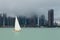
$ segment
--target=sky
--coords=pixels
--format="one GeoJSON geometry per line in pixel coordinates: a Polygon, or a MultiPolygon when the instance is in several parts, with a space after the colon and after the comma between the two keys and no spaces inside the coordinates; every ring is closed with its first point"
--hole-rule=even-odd
{"type": "Polygon", "coordinates": [[[60,0],[0,0],[0,13],[4,13],[2,12],[7,13],[7,15],[11,16],[22,15],[26,16],[30,16],[34,13],[40,16],[40,15],[44,14],[47,18],[48,14],[48,10],[50,9],[54,9],[54,18],[57,19],[55,18],[60,18],[60,0]]]}

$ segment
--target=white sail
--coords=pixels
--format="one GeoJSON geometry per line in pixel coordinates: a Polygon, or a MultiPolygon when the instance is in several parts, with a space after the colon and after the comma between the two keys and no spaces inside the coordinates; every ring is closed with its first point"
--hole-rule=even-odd
{"type": "Polygon", "coordinates": [[[17,16],[15,19],[15,31],[20,31],[21,29],[21,28],[18,21],[17,16]]]}

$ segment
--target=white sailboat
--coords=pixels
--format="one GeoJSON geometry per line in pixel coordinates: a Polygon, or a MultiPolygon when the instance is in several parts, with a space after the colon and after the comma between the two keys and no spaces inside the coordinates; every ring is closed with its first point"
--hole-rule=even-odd
{"type": "Polygon", "coordinates": [[[15,17],[15,26],[14,31],[17,32],[21,31],[21,28],[18,21],[17,17],[15,17]]]}

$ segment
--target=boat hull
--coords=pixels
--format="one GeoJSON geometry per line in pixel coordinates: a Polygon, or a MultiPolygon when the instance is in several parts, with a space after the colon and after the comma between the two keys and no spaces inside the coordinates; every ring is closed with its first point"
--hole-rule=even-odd
{"type": "Polygon", "coordinates": [[[14,28],[13,32],[20,32],[22,30],[15,30],[14,28]]]}

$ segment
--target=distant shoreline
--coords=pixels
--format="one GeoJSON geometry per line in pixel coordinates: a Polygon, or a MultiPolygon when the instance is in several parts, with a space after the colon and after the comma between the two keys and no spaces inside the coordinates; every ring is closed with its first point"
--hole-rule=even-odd
{"type": "MultiPolygon", "coordinates": [[[[50,27],[44,26],[46,27],[42,26],[44,27],[20,27],[23,28],[60,28],[60,27],[56,26],[57,27],[50,27]]],[[[0,27],[1,28],[15,28],[11,26],[12,27],[8,26],[10,27],[4,26],[6,27],[0,27]]]]}

